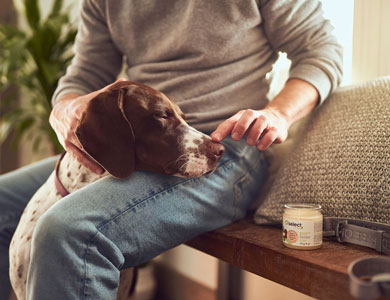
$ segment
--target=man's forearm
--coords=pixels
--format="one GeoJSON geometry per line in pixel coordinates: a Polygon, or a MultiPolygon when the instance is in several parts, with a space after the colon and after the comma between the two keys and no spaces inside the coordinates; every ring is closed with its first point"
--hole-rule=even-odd
{"type": "Polygon", "coordinates": [[[291,125],[300,119],[306,116],[315,108],[319,101],[319,94],[316,88],[312,85],[305,81],[298,79],[293,78],[287,81],[284,87],[281,91],[266,107],[280,114],[285,118],[289,125],[291,125]]]}
{"type": "Polygon", "coordinates": [[[68,93],[63,95],[56,101],[56,104],[63,101],[72,100],[82,95],[75,93],[68,93]]]}
{"type": "Polygon", "coordinates": [[[53,118],[56,114],[57,117],[63,114],[65,114],[65,110],[67,106],[71,100],[75,99],[81,95],[74,93],[69,93],[61,96],[56,102],[52,109],[49,120],[50,120],[51,125],[53,126],[52,120],[53,122],[53,118]]]}

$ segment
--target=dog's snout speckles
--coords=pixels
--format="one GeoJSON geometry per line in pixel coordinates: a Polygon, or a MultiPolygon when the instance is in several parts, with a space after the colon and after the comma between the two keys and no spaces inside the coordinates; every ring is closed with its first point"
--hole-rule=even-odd
{"type": "Polygon", "coordinates": [[[183,156],[181,159],[181,165],[177,166],[180,171],[174,175],[182,177],[197,177],[211,172],[215,169],[218,162],[225,150],[223,145],[212,142],[211,138],[186,124],[187,129],[184,134],[182,139],[183,147],[183,156]]]}

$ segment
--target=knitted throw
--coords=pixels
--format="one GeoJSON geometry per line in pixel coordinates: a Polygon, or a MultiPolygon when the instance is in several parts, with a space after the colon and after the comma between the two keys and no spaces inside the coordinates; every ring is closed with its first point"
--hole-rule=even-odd
{"type": "Polygon", "coordinates": [[[282,164],[278,172],[270,190],[256,212],[255,217],[255,222],[261,224],[273,224],[281,222],[283,205],[287,203],[317,203],[322,205],[324,216],[345,217],[384,223],[390,223],[390,77],[384,77],[357,85],[339,88],[309,118],[296,140],[294,149],[282,164]]]}

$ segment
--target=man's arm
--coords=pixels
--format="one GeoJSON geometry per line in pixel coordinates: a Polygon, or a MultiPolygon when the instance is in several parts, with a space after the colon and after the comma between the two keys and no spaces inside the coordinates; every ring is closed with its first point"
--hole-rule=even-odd
{"type": "Polygon", "coordinates": [[[76,38],[74,50],[75,54],[70,65],[67,69],[66,73],[60,80],[52,99],[53,107],[56,101],[66,94],[73,93],[84,95],[99,89],[115,81],[121,69],[122,63],[122,55],[115,45],[108,27],[105,5],[106,1],[100,0],[84,0],[81,8],[80,17],[80,21],[76,38]]]}
{"type": "Polygon", "coordinates": [[[113,82],[119,73],[122,63],[122,55],[113,43],[106,21],[105,1],[99,0],[84,0],[81,11],[81,18],[75,44],[75,55],[66,73],[60,80],[57,88],[52,98],[53,109],[50,116],[50,123],[56,133],[60,143],[71,154],[82,164],[95,173],[102,173],[103,169],[84,152],[75,134],[76,127],[88,103],[97,93],[103,91],[104,87],[113,82]]]}
{"type": "Polygon", "coordinates": [[[262,18],[262,24],[266,36],[271,46],[277,54],[280,51],[286,53],[292,64],[290,69],[289,78],[296,78],[301,79],[311,84],[318,90],[321,102],[340,84],[342,77],[342,57],[343,49],[332,33],[333,27],[328,20],[324,18],[321,2],[317,0],[259,0],[259,7],[262,18]]]}
{"type": "Polygon", "coordinates": [[[250,145],[257,145],[258,150],[264,150],[269,147],[272,143],[281,143],[287,138],[288,128],[295,122],[309,114],[316,106],[319,101],[319,94],[316,88],[310,84],[300,79],[289,79],[281,91],[264,109],[257,111],[249,109],[239,112],[223,122],[218,127],[211,135],[214,141],[219,142],[231,133],[233,140],[240,140],[247,132],[247,143],[250,145]]]}
{"type": "Polygon", "coordinates": [[[319,93],[315,87],[309,83],[300,79],[291,79],[286,82],[284,88],[280,92],[265,108],[273,110],[278,112],[287,122],[289,126],[306,116],[318,105],[320,98],[319,93]]]}
{"type": "Polygon", "coordinates": [[[257,145],[259,150],[264,150],[273,143],[281,143],[286,139],[289,127],[296,121],[307,115],[319,104],[339,85],[342,75],[342,48],[331,33],[332,27],[328,20],[324,19],[320,1],[313,0],[260,0],[259,5],[262,18],[262,26],[270,44],[276,53],[280,51],[286,52],[292,63],[288,81],[283,89],[263,110],[255,111],[250,109],[239,112],[220,124],[212,136],[215,141],[220,141],[231,132],[233,140],[239,140],[247,132],[247,143],[251,145],[257,145]]]}

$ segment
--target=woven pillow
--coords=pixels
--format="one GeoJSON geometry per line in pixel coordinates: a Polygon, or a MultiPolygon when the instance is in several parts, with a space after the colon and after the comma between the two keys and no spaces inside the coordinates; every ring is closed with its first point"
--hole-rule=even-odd
{"type": "Polygon", "coordinates": [[[267,194],[262,197],[262,201],[255,214],[255,222],[259,224],[281,224],[284,203],[313,203],[322,204],[324,216],[344,217],[386,223],[390,223],[390,77],[384,77],[357,85],[339,88],[318,108],[312,114],[302,128],[296,139],[294,148],[281,165],[267,194]]]}

